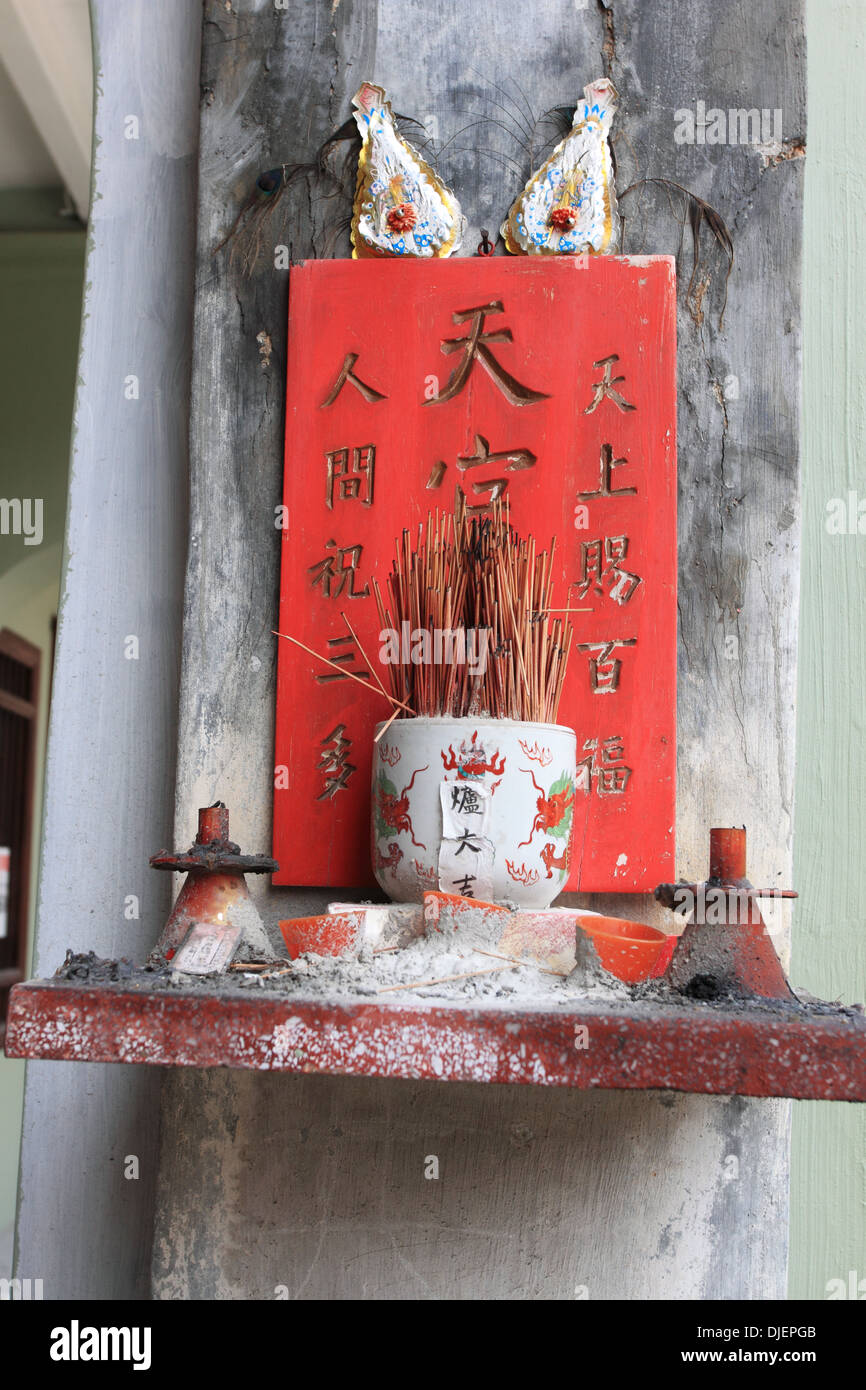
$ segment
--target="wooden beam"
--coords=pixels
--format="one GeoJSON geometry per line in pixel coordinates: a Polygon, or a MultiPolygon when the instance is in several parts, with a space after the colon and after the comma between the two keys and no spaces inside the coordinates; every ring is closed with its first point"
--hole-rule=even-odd
{"type": "Polygon", "coordinates": [[[36,706],[33,702],[21,698],[4,690],[0,690],[0,709],[4,709],[25,719],[34,719],[36,715],[36,706]]]}
{"type": "MultiPolygon", "coordinates": [[[[426,122],[440,147],[429,152],[471,219],[464,245],[471,254],[483,227],[497,228],[532,167],[522,128],[556,105],[574,105],[584,84],[605,70],[622,94],[615,129],[621,186],[658,173],[694,189],[720,210],[735,236],[736,262],[721,330],[725,259],[703,234],[697,297],[685,298],[692,267],[688,242],[679,258],[680,622],[678,875],[704,877],[708,826],[748,823],[754,881],[789,881],[798,565],[799,264],[803,159],[765,166],[757,146],[676,143],[674,112],[696,103],[783,109],[783,138],[804,134],[805,59],[801,0],[737,8],[672,0],[576,5],[573,0],[479,0],[473,7],[408,0],[356,0],[338,5],[206,0],[203,52],[198,266],[191,430],[191,524],[178,751],[177,842],[191,838],[197,808],[219,796],[230,805],[237,838],[258,851],[269,844],[273,803],[274,601],[279,581],[280,534],[272,525],[283,465],[287,290],[284,245],[295,259],[347,254],[347,203],[298,184],[264,223],[258,265],[249,277],[228,246],[214,256],[260,172],[286,161],[312,160],[321,141],[341,124],[364,77],[386,86],[398,110],[426,122]],[[259,334],[266,334],[274,350],[264,365],[259,334]]],[[[694,1095],[666,1109],[642,1096],[573,1095],[551,1130],[554,1096],[518,1087],[453,1087],[441,1112],[432,1087],[422,1101],[402,1082],[290,1078],[177,1069],[164,1079],[160,1208],[153,1279],[156,1297],[242,1297],[273,1285],[272,1268],[302,1296],[389,1297],[406,1282],[400,1246],[411,1247],[425,1296],[513,1297],[515,1288],[572,1298],[576,1261],[595,1298],[780,1297],[786,1285],[788,1108],[784,1102],[721,1101],[694,1095]],[[474,1234],[454,1259],[453,1231],[432,1228],[421,1246],[413,1220],[419,1182],[402,1142],[375,1151],[375,1117],[387,1103],[390,1131],[424,1144],[439,1122],[454,1138],[449,1160],[460,1175],[460,1220],[507,1234],[486,1259],[474,1234]],[[478,1181],[486,1159],[513,1152],[515,1125],[537,1134],[534,1190],[478,1181]],[[273,1182],[275,1234],[250,1235],[239,1276],[236,1245],[249,1210],[239,1194],[273,1182]],[[239,1153],[260,1155],[262,1126],[298,1159],[287,1185],[277,1164],[251,1173],[239,1153]],[[516,1255],[544,1209],[564,1214],[546,1233],[538,1280],[516,1255]],[[357,1150],[336,1149],[339,1179],[322,1185],[335,1114],[347,1135],[356,1116],[357,1150]],[[200,1141],[214,1156],[215,1182],[205,1190],[183,1157],[200,1141]],[[742,1180],[726,1183],[721,1157],[738,1154],[742,1180]],[[313,1142],[296,1150],[293,1136],[303,1129],[313,1142]]],[[[650,186],[624,199],[626,253],[678,253],[681,229],[664,190],[650,186]]],[[[325,893],[250,885],[265,921],[321,911],[325,893]]],[[[662,913],[643,899],[609,895],[584,904],[617,915],[662,913]]],[[[552,127],[535,123],[533,160],[552,127]]]]}

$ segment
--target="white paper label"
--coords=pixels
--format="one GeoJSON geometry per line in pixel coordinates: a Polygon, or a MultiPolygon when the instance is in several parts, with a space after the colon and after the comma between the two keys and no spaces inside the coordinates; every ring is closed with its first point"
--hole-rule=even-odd
{"type": "Polygon", "coordinates": [[[479,783],[459,780],[441,783],[440,789],[443,829],[438,865],[440,891],[490,901],[493,891],[494,846],[489,836],[491,792],[479,783]]]}
{"type": "Polygon", "coordinates": [[[209,923],[194,923],[172,961],[173,968],[184,973],[201,974],[221,973],[227,968],[241,938],[241,927],[216,925],[209,923]]]}

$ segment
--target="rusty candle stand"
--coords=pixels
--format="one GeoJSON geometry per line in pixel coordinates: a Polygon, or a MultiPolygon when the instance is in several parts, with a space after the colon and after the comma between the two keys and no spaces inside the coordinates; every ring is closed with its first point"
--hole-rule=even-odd
{"type": "Polygon", "coordinates": [[[190,929],[196,922],[229,928],[238,924],[247,936],[266,938],[263,925],[248,893],[244,875],[248,873],[274,873],[278,867],[276,861],[266,856],[241,854],[239,846],[229,839],[229,810],[218,800],[212,806],[198,810],[198,834],[188,852],[160,851],[149,859],[151,867],[162,870],[186,872],[187,876],[156,946],[155,953],[169,960],[174,956],[190,929]]]}
{"type": "Polygon", "coordinates": [[[793,890],[755,889],[746,876],[746,828],[715,828],[710,830],[710,873],[706,883],[659,884],[654,897],[673,911],[678,894],[688,895],[696,907],[673,955],[667,978],[674,987],[694,997],[712,998],[730,988],[769,998],[793,998],[756,901],[762,897],[792,899],[798,896],[793,890]],[[708,921],[705,906],[708,898],[717,903],[720,895],[723,905],[721,920],[708,921]]]}

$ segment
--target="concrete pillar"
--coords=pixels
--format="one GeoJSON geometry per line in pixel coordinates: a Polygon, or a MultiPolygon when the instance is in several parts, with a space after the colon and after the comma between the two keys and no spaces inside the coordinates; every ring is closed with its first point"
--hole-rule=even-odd
{"type": "MultiPolygon", "coordinates": [[[[45,811],[34,974],[53,974],[68,947],[109,956],[143,956],[168,912],[172,883],[148,869],[148,855],[171,840],[184,565],[187,540],[187,459],[201,19],[199,0],[92,0],[96,86],[93,183],[56,669],[47,760],[45,811]]],[[[16,1274],[43,1280],[46,1299],[148,1298],[160,1074],[147,1068],[32,1062],[27,1067],[18,1216],[16,1274]],[[124,1157],[139,1157],[139,1180],[124,1178],[124,1157]]]]}

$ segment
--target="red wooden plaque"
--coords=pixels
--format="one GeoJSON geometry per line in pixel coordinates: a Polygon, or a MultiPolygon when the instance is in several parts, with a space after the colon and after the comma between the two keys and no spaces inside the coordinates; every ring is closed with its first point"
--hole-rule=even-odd
{"type": "MultiPolygon", "coordinates": [[[[672,874],[674,846],[676,653],[676,376],[674,263],[670,257],[494,258],[427,262],[332,261],[304,263],[291,271],[280,629],[360,676],[374,677],[346,630],[344,611],[372,662],[381,647],[371,576],[384,588],[397,537],[436,508],[451,510],[459,486],[470,505],[483,507],[506,487],[514,526],[544,548],[557,537],[558,602],[592,610],[574,614],[575,644],[558,720],[577,730],[579,771],[569,889],[585,891],[647,891],[672,874]]],[[[278,884],[362,887],[372,882],[369,845],[371,750],[374,725],[392,711],[385,699],[280,641],[277,697],[274,844],[278,884]]]]}

